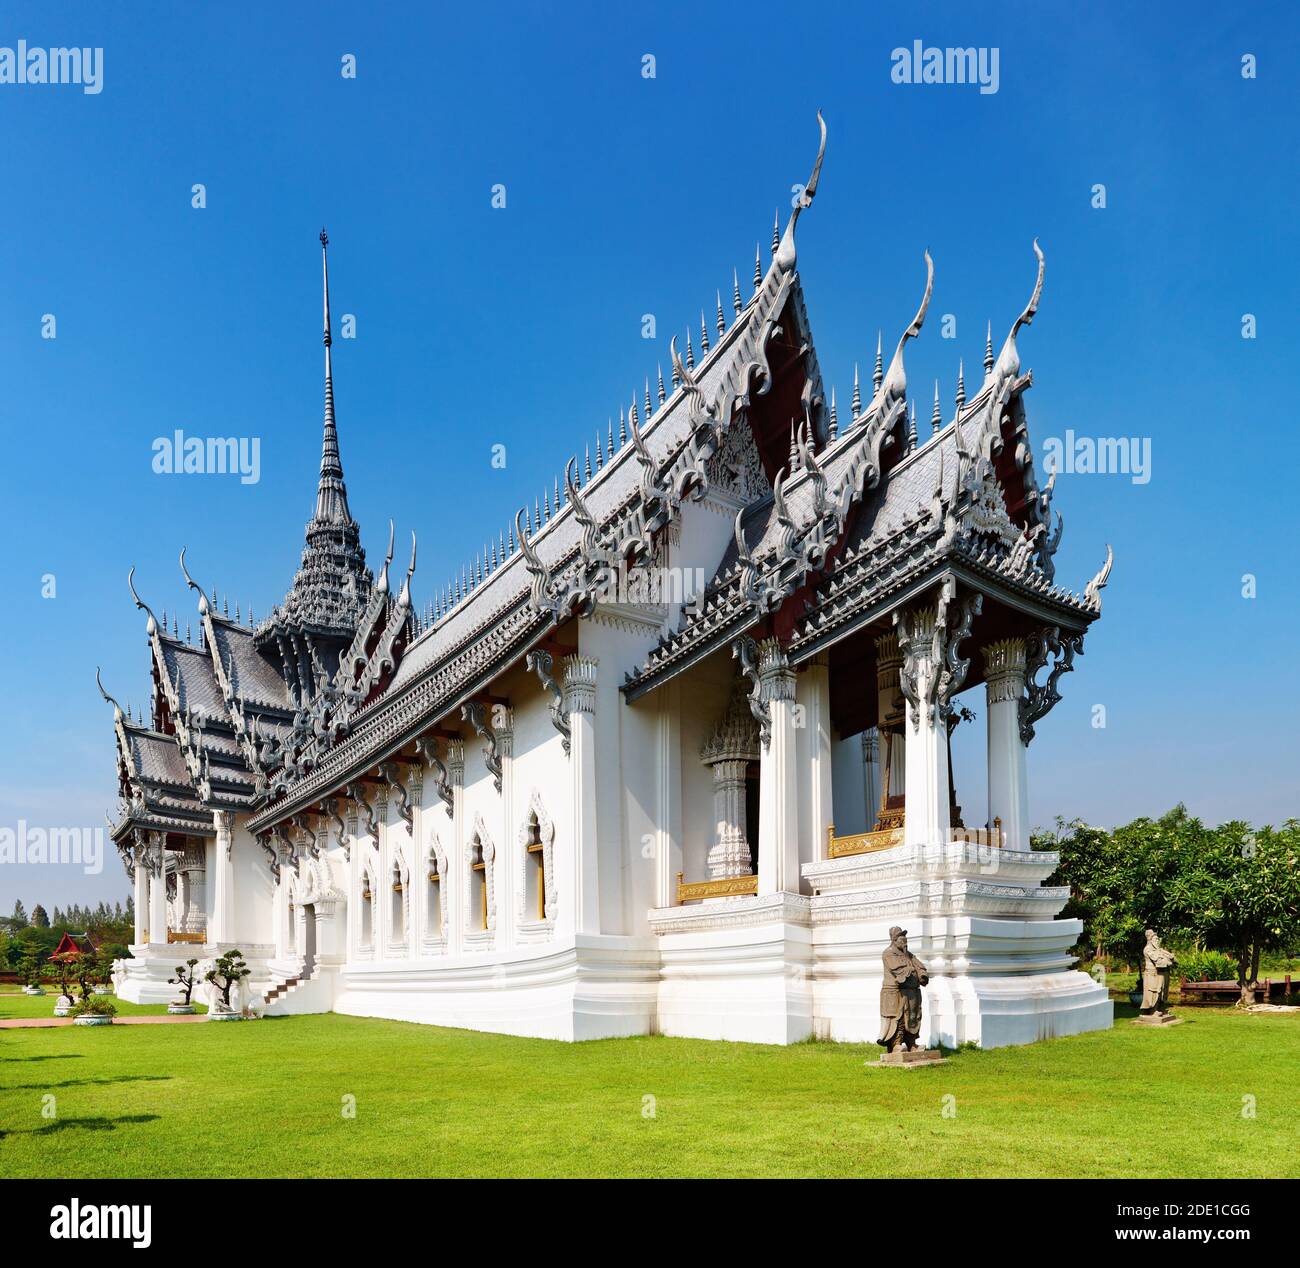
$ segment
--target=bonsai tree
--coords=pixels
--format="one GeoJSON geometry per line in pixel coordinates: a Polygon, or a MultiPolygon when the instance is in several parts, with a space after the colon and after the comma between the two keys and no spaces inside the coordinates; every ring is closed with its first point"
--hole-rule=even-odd
{"type": "Polygon", "coordinates": [[[26,987],[38,987],[42,975],[41,960],[35,952],[29,951],[23,955],[16,968],[26,987]]]}
{"type": "Polygon", "coordinates": [[[112,961],[92,952],[76,957],[75,974],[81,993],[83,1003],[91,997],[95,986],[106,984],[110,979],[112,968],[112,961]]]}
{"type": "Polygon", "coordinates": [[[61,994],[66,997],[71,998],[72,992],[72,983],[75,978],[77,961],[82,957],[71,953],[51,955],[50,959],[54,966],[60,985],[61,994]]]}
{"type": "Polygon", "coordinates": [[[249,976],[251,972],[244,961],[242,954],[237,948],[224,954],[216,960],[214,967],[205,974],[205,980],[219,991],[225,1011],[231,1011],[231,990],[241,980],[249,976]]]}
{"type": "Polygon", "coordinates": [[[176,976],[167,980],[171,984],[178,984],[183,997],[178,1002],[186,1006],[191,1005],[191,997],[195,984],[194,970],[199,961],[192,957],[185,964],[176,966],[176,976]]]}
{"type": "Polygon", "coordinates": [[[101,1015],[114,1016],[117,1012],[116,1004],[109,998],[97,996],[93,996],[85,998],[75,1005],[71,1012],[74,1017],[86,1015],[101,1015]]]}

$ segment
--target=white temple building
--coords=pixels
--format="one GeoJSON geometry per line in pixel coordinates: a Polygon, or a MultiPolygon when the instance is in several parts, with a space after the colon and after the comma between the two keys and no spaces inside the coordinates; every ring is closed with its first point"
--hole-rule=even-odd
{"type": "Polygon", "coordinates": [[[270,1014],[331,1011],[565,1040],[654,1033],[783,1044],[816,1037],[861,1042],[877,1038],[881,954],[897,924],[928,967],[923,1043],[995,1047],[1111,1026],[1107,990],[1073,966],[1079,921],[1058,919],[1069,893],[1042,885],[1058,858],[1030,848],[1028,772],[1032,741],[1100,608],[1111,559],[1079,595],[1056,584],[1051,483],[1037,480],[1017,336],[1034,319],[1044,279],[1041,250],[1031,297],[968,399],[962,373],[950,411],[936,398],[923,436],[909,407],[903,351],[928,314],[934,272],[887,365],[878,351],[869,400],[856,384],[848,411],[826,399],[796,263],[796,226],[817,192],[825,132],[812,176],[747,299],[739,290],[673,352],[671,384],[638,392],[605,437],[476,561],[421,610],[414,601],[415,534],[405,574],[371,573],[347,502],[335,414],[326,272],[324,437],[317,496],[298,572],[284,601],[262,622],[230,612],[180,566],[198,601],[197,638],[145,604],[153,696],[147,724],[114,705],[121,804],[112,834],[135,886],[136,941],[115,975],[123,999],[164,1002],[176,963],[238,947],[250,963],[249,1000],[270,1014]],[[981,726],[987,734],[987,823],[961,823],[949,759],[954,726],[981,726]]]}

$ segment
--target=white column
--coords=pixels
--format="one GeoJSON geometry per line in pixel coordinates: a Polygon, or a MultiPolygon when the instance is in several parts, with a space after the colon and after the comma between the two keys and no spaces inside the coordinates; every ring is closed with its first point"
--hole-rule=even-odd
{"type": "Polygon", "coordinates": [[[990,830],[999,818],[1007,848],[1028,849],[1030,828],[1028,804],[1026,746],[1021,740],[1019,725],[1019,704],[1025,689],[1026,647],[1023,639],[1015,638],[993,643],[983,649],[986,681],[987,729],[988,822],[990,830]]]}
{"type": "Polygon", "coordinates": [[[216,834],[210,865],[213,886],[212,905],[212,919],[206,936],[209,943],[234,942],[234,874],[232,858],[233,838],[233,815],[226,811],[214,811],[216,834]]]}
{"type": "Polygon", "coordinates": [[[519,825],[515,818],[514,806],[513,753],[513,710],[507,706],[493,706],[493,719],[502,771],[501,803],[502,815],[494,860],[497,913],[497,947],[513,946],[515,939],[517,880],[523,873],[518,860],[523,848],[518,841],[519,825]]]}
{"type": "Polygon", "coordinates": [[[931,701],[935,679],[941,668],[934,655],[935,609],[925,609],[911,612],[906,635],[899,636],[904,658],[902,672],[913,680],[917,704],[908,703],[904,728],[906,755],[904,845],[938,846],[948,840],[951,828],[946,728],[936,703],[931,701]]]}
{"type": "Polygon", "coordinates": [[[152,832],[148,834],[150,863],[149,872],[149,903],[148,932],[150,944],[167,944],[166,875],[166,853],[163,834],[152,832]]]}
{"type": "Polygon", "coordinates": [[[749,848],[746,835],[746,811],[745,807],[747,760],[716,759],[710,763],[713,778],[715,837],[707,858],[708,872],[711,880],[750,875],[752,871],[749,848]]]}
{"type": "Polygon", "coordinates": [[[149,918],[149,857],[147,845],[139,843],[138,837],[137,842],[131,847],[134,861],[134,917],[135,921],[134,940],[136,945],[146,944],[149,918]]]}
{"type": "Polygon", "coordinates": [[[658,689],[659,709],[656,730],[657,799],[655,821],[655,906],[661,908],[676,904],[676,872],[685,870],[682,858],[680,710],[680,680],[675,678],[658,689]]]}
{"type": "Polygon", "coordinates": [[[446,763],[453,805],[451,840],[447,853],[449,876],[440,882],[442,902],[447,903],[448,950],[459,950],[464,944],[466,914],[463,900],[467,891],[464,815],[464,742],[458,739],[449,741],[446,763]]]}
{"type": "Polygon", "coordinates": [[[828,827],[833,821],[832,740],[828,662],[825,654],[820,654],[807,666],[799,677],[798,696],[803,703],[808,762],[807,779],[808,794],[802,816],[802,833],[810,848],[808,861],[823,860],[826,856],[828,827]]]}
{"type": "Polygon", "coordinates": [[[770,736],[760,756],[759,866],[758,893],[799,892],[799,837],[796,738],[794,725],[795,677],[779,644],[772,638],[759,644],[758,669],[761,701],[766,705],[770,720],[770,736]]]}
{"type": "Polygon", "coordinates": [[[865,819],[865,831],[871,831],[876,827],[882,786],[881,777],[882,773],[880,732],[878,728],[869,728],[861,733],[862,754],[864,770],[865,819]]]}
{"type": "Polygon", "coordinates": [[[897,808],[882,812],[879,799],[886,795],[885,774],[889,775],[888,795],[891,801],[905,792],[906,760],[906,703],[900,689],[899,677],[903,656],[896,633],[876,637],[877,709],[878,724],[876,752],[878,760],[877,803],[868,808],[868,821],[881,829],[896,828],[902,822],[897,808]]]}
{"type": "MultiPolygon", "coordinates": [[[[573,888],[568,899],[574,905],[575,929],[580,933],[600,932],[598,839],[597,834],[595,741],[594,726],[597,662],[592,656],[571,655],[563,661],[565,672],[563,703],[571,726],[572,832],[573,888]]],[[[562,891],[560,900],[563,905],[567,898],[562,891]]]]}

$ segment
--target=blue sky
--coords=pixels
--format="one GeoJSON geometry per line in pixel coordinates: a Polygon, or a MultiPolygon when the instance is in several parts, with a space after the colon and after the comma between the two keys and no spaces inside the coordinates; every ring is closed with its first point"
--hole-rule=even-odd
{"type": "MultiPolygon", "coordinates": [[[[1019,347],[1036,380],[1027,402],[1032,436],[1149,437],[1152,476],[1061,475],[1055,504],[1067,520],[1057,577],[1080,589],[1115,545],[1104,617],[1030,750],[1032,815],[1115,823],[1183,801],[1204,818],[1278,821],[1297,811],[1296,372],[1297,21],[1292,6],[1088,5],[1001,4],[384,6],[10,5],[0,17],[0,46],[102,46],[104,90],[0,84],[0,147],[7,173],[0,213],[0,394],[5,522],[0,824],[97,825],[116,800],[110,715],[93,687],[96,663],[119,699],[145,704],[149,656],[124,582],[129,565],[150,604],[192,616],[175,558],[183,544],[196,577],[263,614],[290,583],[314,492],[322,408],[318,229],[329,227],[338,415],[350,500],[372,559],[382,555],[387,518],[421,534],[420,603],[546,485],[667,358],[667,339],[752,273],[754,250],[814,157],[818,107],[831,131],[818,202],[800,223],[800,268],[823,374],[847,400],[855,359],[868,377],[878,327],[890,347],[916,308],[927,246],[937,263],[934,306],[907,365],[925,419],[935,375],[950,402],[959,355],[977,368],[988,318],[999,343],[1032,287],[1034,235],[1048,257],[1043,306],[1019,347]],[[261,481],[153,474],[152,441],[174,432],[261,437],[261,481]],[[914,42],[999,49],[999,90],[891,82],[891,50],[914,42]],[[336,337],[341,314],[356,314],[356,339],[336,337]],[[641,339],[643,313],[656,314],[659,338],[641,339]],[[1242,79],[1245,53],[1258,56],[1258,78],[1242,79]],[[506,469],[490,466],[494,444],[507,445],[506,469]],[[1256,315],[1257,338],[1241,338],[1244,313],[1256,315]],[[941,315],[955,316],[957,338],[941,338],[941,315]],[[41,338],[44,314],[57,317],[57,339],[41,338]],[[206,185],[207,207],[191,208],[194,183],[206,185]]],[[[126,882],[114,857],[98,875],[0,868],[0,908],[123,897],[126,882]]]]}

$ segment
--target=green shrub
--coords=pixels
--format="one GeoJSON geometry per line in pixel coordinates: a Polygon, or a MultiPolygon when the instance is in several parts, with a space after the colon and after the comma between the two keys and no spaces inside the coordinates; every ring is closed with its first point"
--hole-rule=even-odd
{"type": "Polygon", "coordinates": [[[72,1016],[93,1015],[102,1015],[115,1016],[117,1012],[116,1004],[107,996],[92,996],[79,1002],[72,1010],[72,1016]]]}
{"type": "Polygon", "coordinates": [[[1238,967],[1235,958],[1225,953],[1211,950],[1181,952],[1177,953],[1178,964],[1175,973],[1189,981],[1203,982],[1208,981],[1237,981],[1238,967]]]}

